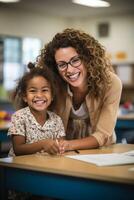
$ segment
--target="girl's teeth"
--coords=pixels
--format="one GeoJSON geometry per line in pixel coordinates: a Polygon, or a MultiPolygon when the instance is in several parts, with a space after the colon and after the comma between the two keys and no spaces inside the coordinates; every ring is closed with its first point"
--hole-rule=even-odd
{"type": "Polygon", "coordinates": [[[44,100],[38,100],[33,102],[37,103],[35,104],[41,104],[45,102],[44,100]]]}

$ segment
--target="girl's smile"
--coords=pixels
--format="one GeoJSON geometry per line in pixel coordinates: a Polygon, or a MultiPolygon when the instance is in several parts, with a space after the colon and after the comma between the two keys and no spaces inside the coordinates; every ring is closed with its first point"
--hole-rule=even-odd
{"type": "Polygon", "coordinates": [[[24,97],[24,101],[27,102],[28,105],[32,110],[37,111],[42,111],[46,110],[51,103],[52,99],[51,88],[49,83],[45,78],[41,76],[39,76],[32,78],[28,83],[28,84],[26,92],[26,96],[24,97]]]}

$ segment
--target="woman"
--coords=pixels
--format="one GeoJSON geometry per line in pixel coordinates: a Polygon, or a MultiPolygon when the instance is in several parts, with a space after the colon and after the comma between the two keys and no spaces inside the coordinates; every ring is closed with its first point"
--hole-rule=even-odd
{"type": "Polygon", "coordinates": [[[83,149],[98,148],[98,147],[115,143],[116,139],[114,129],[116,122],[122,87],[121,81],[114,72],[111,64],[106,56],[105,50],[99,42],[89,35],[81,31],[73,29],[66,29],[62,32],[56,34],[52,40],[43,48],[39,57],[39,61],[40,65],[45,64],[54,72],[58,87],[59,95],[58,101],[55,110],[62,118],[66,132],[66,140],[60,141],[62,152],[70,150],[83,149]]]}

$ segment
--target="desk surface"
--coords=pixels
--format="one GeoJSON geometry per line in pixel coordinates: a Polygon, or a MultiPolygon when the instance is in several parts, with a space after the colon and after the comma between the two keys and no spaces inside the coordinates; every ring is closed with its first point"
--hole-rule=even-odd
{"type": "MultiPolygon", "coordinates": [[[[20,156],[12,158],[6,158],[0,159],[0,166],[7,166],[5,167],[24,169],[28,170],[44,172],[68,176],[79,177],[87,179],[101,180],[113,182],[123,183],[134,184],[134,171],[129,171],[128,169],[133,167],[134,169],[134,165],[111,166],[107,167],[99,167],[95,165],[80,161],[71,159],[64,156],[53,156],[42,154],[34,154],[32,155],[20,156]]],[[[104,147],[100,149],[90,150],[81,150],[80,153],[82,154],[111,153],[119,152],[123,152],[131,150],[134,150],[134,145],[123,144],[115,144],[117,145],[112,145],[108,147],[104,147]]],[[[70,152],[69,154],[74,154],[74,152],[70,152]]]]}
{"type": "Polygon", "coordinates": [[[118,117],[119,121],[120,119],[125,120],[134,120],[134,113],[131,113],[127,114],[119,115],[118,117]]]}

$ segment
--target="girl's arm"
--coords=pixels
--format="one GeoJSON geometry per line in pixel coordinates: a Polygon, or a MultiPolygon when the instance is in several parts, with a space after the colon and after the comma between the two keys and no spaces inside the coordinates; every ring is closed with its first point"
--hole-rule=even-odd
{"type": "Polygon", "coordinates": [[[32,143],[27,143],[26,145],[25,141],[25,137],[20,135],[12,135],[12,142],[15,155],[19,155],[32,154],[37,152],[41,152],[39,151],[44,150],[46,152],[50,154],[55,154],[59,153],[59,149],[58,145],[55,140],[50,139],[46,139],[42,140],[32,143]]]}

